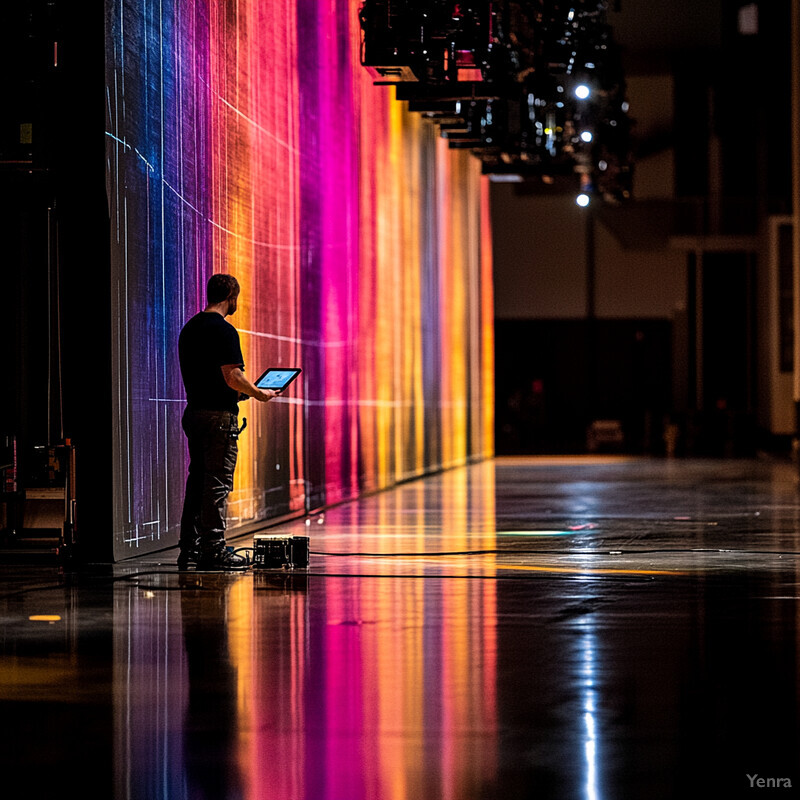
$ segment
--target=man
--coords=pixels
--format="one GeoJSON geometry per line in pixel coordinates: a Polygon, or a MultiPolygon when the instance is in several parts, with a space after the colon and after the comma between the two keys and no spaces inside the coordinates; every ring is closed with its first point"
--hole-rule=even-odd
{"type": "Polygon", "coordinates": [[[187,401],[182,424],[188,440],[190,461],[181,523],[179,569],[185,569],[193,562],[198,569],[241,569],[249,566],[249,560],[228,550],[225,539],[227,498],[233,487],[233,477],[238,451],[238,401],[250,397],[265,403],[277,395],[275,391],[258,389],[245,375],[238,332],[225,318],[234,314],[237,309],[240,287],[235,277],[225,274],[213,274],[207,284],[207,306],[184,325],[179,338],[179,360],[187,401]]]}

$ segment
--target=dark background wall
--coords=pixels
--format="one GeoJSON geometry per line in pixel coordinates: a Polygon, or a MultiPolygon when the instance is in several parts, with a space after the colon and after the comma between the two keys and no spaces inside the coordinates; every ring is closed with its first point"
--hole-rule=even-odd
{"type": "Polygon", "coordinates": [[[83,485],[87,501],[81,508],[82,546],[101,560],[110,554],[110,544],[102,531],[111,507],[111,485],[108,467],[111,433],[111,396],[103,365],[108,364],[110,339],[108,219],[105,192],[104,140],[98,133],[104,126],[104,5],[96,0],[82,4],[80,15],[60,4],[31,0],[4,8],[4,23],[0,30],[0,88],[5,104],[0,137],[0,239],[2,243],[3,279],[9,311],[3,315],[0,339],[2,362],[11,366],[0,400],[0,435],[5,443],[9,434],[16,435],[20,481],[39,484],[47,481],[47,444],[79,439],[83,451],[76,480],[83,485]]]}
{"type": "Polygon", "coordinates": [[[635,166],[632,201],[622,207],[578,208],[571,197],[541,183],[494,183],[492,189],[497,357],[497,452],[585,452],[588,427],[596,420],[618,420],[625,439],[613,447],[629,452],[664,453],[677,425],[680,453],[725,455],[750,454],[762,447],[784,451],[788,442],[791,394],[785,373],[777,366],[776,339],[787,309],[778,296],[775,232],[790,209],[789,2],[751,3],[724,0],[654,4],[639,0],[622,0],[608,16],[622,50],[630,109],[635,166]]]}

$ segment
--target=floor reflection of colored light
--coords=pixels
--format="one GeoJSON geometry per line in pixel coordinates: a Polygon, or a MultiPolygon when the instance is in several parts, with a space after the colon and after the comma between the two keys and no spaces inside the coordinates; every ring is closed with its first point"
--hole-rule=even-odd
{"type": "MultiPolygon", "coordinates": [[[[495,743],[491,735],[477,743],[466,733],[475,729],[494,731],[496,711],[496,584],[492,581],[392,580],[391,552],[401,544],[403,549],[430,546],[431,528],[424,486],[411,484],[398,491],[376,496],[368,505],[369,518],[353,518],[353,509],[336,509],[326,514],[326,536],[341,526],[354,539],[362,529],[367,539],[350,542],[354,548],[374,548],[386,552],[387,578],[329,579],[326,623],[320,633],[326,654],[323,704],[327,730],[325,759],[314,759],[327,765],[322,798],[381,798],[434,797],[460,798],[494,773],[495,743]],[[395,538],[383,538],[380,530],[396,530],[395,538]]],[[[438,532],[446,531],[448,545],[458,548],[494,547],[494,496],[491,490],[468,503],[468,483],[463,473],[442,475],[439,498],[461,524],[454,534],[446,519],[437,519],[438,532]],[[471,524],[462,524],[466,514],[471,524]]],[[[463,562],[455,566],[455,573],[468,576],[475,567],[463,562]]],[[[411,565],[409,575],[422,576],[429,564],[411,565]]]]}
{"type": "Polygon", "coordinates": [[[307,761],[307,747],[304,735],[306,710],[306,684],[309,667],[309,647],[307,587],[303,576],[278,575],[254,578],[252,627],[249,633],[253,640],[252,663],[240,665],[242,671],[252,679],[244,686],[248,703],[247,726],[250,732],[250,746],[241,751],[240,760],[251,787],[249,798],[305,798],[313,796],[313,781],[308,780],[313,771],[307,761]]]}
{"type": "Polygon", "coordinates": [[[347,537],[355,546],[383,549],[388,572],[369,576],[257,571],[242,575],[193,574],[145,577],[142,587],[120,582],[115,588],[115,615],[118,619],[115,662],[121,666],[115,682],[117,776],[121,797],[167,800],[192,794],[203,781],[211,781],[218,797],[239,797],[243,800],[340,800],[475,797],[495,780],[497,768],[497,584],[491,555],[452,564],[453,579],[439,579],[426,561],[407,565],[407,578],[391,574],[392,552],[399,540],[381,538],[381,530],[394,530],[404,549],[439,547],[438,538],[459,549],[492,551],[496,546],[492,464],[487,462],[379,494],[326,512],[324,538],[347,537]],[[213,745],[214,762],[204,755],[213,745]],[[470,475],[481,481],[477,492],[470,475]]]}
{"type": "Polygon", "coordinates": [[[497,531],[496,536],[529,537],[550,537],[576,535],[576,532],[572,531],[546,530],[541,530],[537,531],[497,531]]]}

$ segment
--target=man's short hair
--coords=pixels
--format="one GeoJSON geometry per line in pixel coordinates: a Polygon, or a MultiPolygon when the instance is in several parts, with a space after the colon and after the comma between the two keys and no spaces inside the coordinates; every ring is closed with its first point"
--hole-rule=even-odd
{"type": "Polygon", "coordinates": [[[240,288],[238,281],[234,276],[227,274],[214,274],[209,279],[207,285],[207,302],[210,304],[220,303],[229,298],[239,294],[240,288]]]}

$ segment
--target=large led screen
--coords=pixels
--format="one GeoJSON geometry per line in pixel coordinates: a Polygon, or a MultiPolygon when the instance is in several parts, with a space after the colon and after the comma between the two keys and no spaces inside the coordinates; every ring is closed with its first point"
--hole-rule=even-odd
{"type": "Polygon", "coordinates": [[[211,0],[107,0],[107,189],[111,219],[114,413],[115,558],[176,544],[187,465],[187,450],[180,422],[185,403],[175,345],[182,325],[203,307],[206,280],[214,272],[233,273],[243,287],[238,312],[229,318],[239,331],[248,374],[253,378],[268,366],[300,366],[304,372],[288,393],[266,405],[240,403],[240,415],[247,418],[229,509],[229,532],[249,530],[255,522],[306,512],[492,453],[493,399],[491,260],[488,229],[488,188],[476,157],[449,148],[431,123],[409,113],[389,86],[376,86],[359,62],[358,0],[239,0],[236,4],[211,0]]]}

